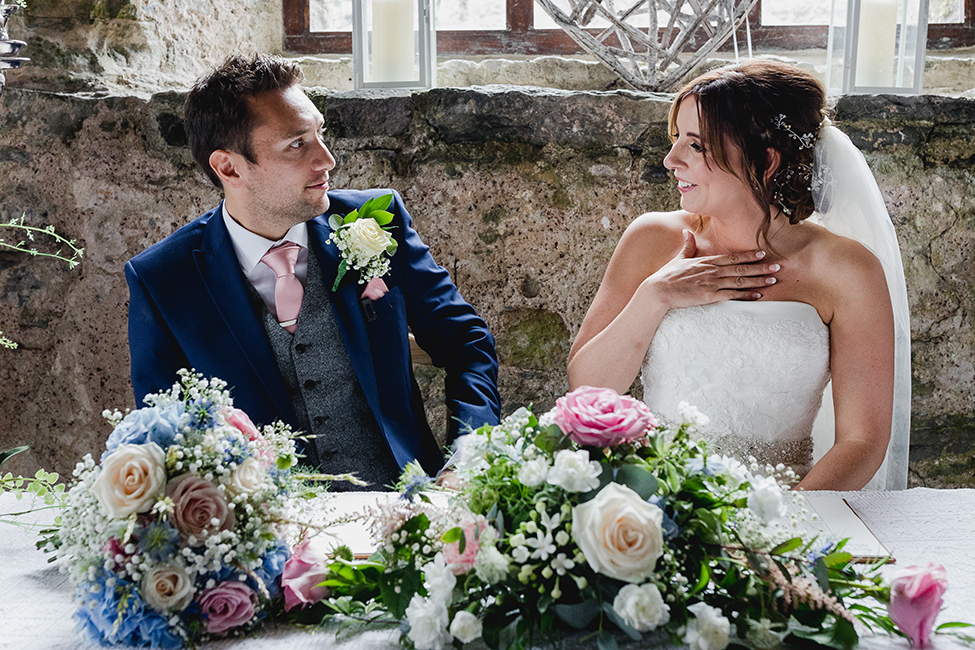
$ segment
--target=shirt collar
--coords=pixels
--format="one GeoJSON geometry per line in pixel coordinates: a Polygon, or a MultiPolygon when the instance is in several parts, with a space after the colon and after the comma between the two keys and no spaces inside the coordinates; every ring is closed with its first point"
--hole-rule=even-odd
{"type": "Polygon", "coordinates": [[[266,238],[248,230],[237,222],[228,212],[224,200],[221,204],[222,216],[232,242],[239,263],[245,274],[249,275],[260,262],[265,253],[271,248],[287,241],[296,243],[303,247],[307,248],[308,235],[306,222],[299,223],[291,228],[282,239],[275,241],[266,238]]]}

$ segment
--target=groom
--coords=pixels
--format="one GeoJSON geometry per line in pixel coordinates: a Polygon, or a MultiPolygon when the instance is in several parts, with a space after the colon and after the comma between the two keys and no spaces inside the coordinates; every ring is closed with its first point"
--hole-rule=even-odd
{"type": "Polygon", "coordinates": [[[448,443],[466,427],[498,423],[497,363],[492,335],[418,237],[399,195],[392,196],[390,233],[399,244],[383,277],[359,285],[359,272],[351,269],[332,292],[342,254],[329,239],[328,215],[346,215],[370,199],[391,191],[327,190],[335,159],[322,141],[323,116],[300,88],[303,75],[298,65],[270,55],[234,56],[199,81],[185,99],[185,126],[193,156],[225,197],[223,203],[127,262],[125,269],[130,292],[129,331],[133,386],[139,406],[146,394],[170,388],[182,367],[228,381],[235,404],[262,425],[279,419],[315,437],[305,445],[306,461],[327,473],[354,472],[377,488],[394,483],[403,465],[417,458],[430,475],[443,468],[443,456],[428,425],[410,361],[408,327],[436,365],[446,368],[446,399],[450,417],[448,443]]]}

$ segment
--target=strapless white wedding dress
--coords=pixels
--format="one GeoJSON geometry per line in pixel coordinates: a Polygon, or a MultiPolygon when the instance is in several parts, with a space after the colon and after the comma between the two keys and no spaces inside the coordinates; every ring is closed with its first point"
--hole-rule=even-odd
{"type": "Polygon", "coordinates": [[[752,455],[761,463],[786,464],[803,477],[813,465],[813,428],[829,378],[829,331],[814,307],[802,302],[755,302],[727,301],[709,305],[671,310],[662,320],[646,356],[643,367],[644,400],[652,411],[667,420],[679,422],[678,404],[686,400],[711,419],[699,434],[710,441],[712,450],[745,461],[752,455]]]}

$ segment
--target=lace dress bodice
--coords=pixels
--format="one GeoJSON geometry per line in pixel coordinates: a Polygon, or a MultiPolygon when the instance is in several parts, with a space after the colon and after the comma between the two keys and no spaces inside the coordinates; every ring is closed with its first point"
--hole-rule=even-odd
{"type": "Polygon", "coordinates": [[[829,332],[813,306],[798,302],[751,302],[731,301],[671,310],[660,323],[643,364],[644,400],[652,411],[666,419],[679,422],[678,404],[685,400],[710,418],[710,422],[701,432],[717,452],[744,460],[753,455],[760,463],[787,464],[803,477],[812,465],[812,430],[829,377],[829,332]]]}

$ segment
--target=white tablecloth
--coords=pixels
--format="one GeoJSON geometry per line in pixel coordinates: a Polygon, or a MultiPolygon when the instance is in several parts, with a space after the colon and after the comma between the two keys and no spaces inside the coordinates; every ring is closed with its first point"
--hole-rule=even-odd
{"type": "MultiPolygon", "coordinates": [[[[846,498],[867,525],[897,559],[888,569],[933,561],[945,566],[950,586],[945,597],[945,606],[938,623],[951,620],[975,623],[975,581],[972,570],[975,542],[975,490],[937,490],[919,488],[900,492],[835,493],[846,498]]],[[[74,632],[72,617],[75,607],[71,583],[33,546],[37,534],[6,524],[0,524],[0,647],[15,650],[93,650],[99,646],[87,644],[74,632]]],[[[329,632],[311,633],[281,625],[264,627],[259,635],[245,639],[230,639],[206,644],[202,650],[221,650],[228,648],[247,650],[319,650],[324,647],[350,650],[397,650],[396,631],[373,632],[337,639],[329,632]]],[[[906,639],[883,636],[863,639],[860,647],[909,649],[906,639]]],[[[936,650],[948,650],[967,647],[949,637],[938,635],[933,643],[936,650]]],[[[7,513],[23,509],[24,503],[15,501],[8,495],[0,495],[0,512],[7,513]]]]}

